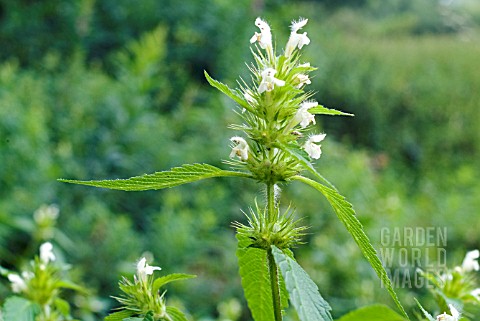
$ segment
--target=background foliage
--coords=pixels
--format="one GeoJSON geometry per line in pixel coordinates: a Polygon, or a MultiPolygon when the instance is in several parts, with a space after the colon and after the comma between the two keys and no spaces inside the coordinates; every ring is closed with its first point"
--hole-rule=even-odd
{"type": "MultiPolygon", "coordinates": [[[[318,167],[353,204],[374,244],[380,246],[381,227],[448,226],[448,260],[457,263],[468,249],[479,248],[477,210],[480,206],[479,168],[476,160],[480,157],[480,104],[479,41],[480,6],[474,1],[342,1],[268,1],[135,1],[87,0],[38,2],[3,0],[0,4],[0,252],[1,266],[12,268],[25,264],[45,237],[32,215],[43,204],[57,204],[61,212],[53,234],[53,241],[61,250],[65,261],[72,264],[71,277],[91,289],[94,298],[74,297],[76,316],[84,320],[99,320],[114,303],[107,298],[116,293],[119,274],[134,272],[131,263],[147,251],[165,271],[198,274],[197,280],[172,286],[169,293],[177,305],[184,305],[196,319],[250,319],[242,297],[236,259],[233,221],[240,220],[259,187],[243,180],[214,180],[160,192],[126,193],[60,184],[56,178],[91,179],[126,177],[162,170],[185,163],[206,162],[222,167],[221,160],[228,158],[228,125],[236,119],[232,103],[210,88],[203,77],[203,69],[233,87],[239,75],[246,75],[245,61],[251,61],[248,45],[255,17],[261,15],[273,26],[281,44],[288,36],[287,22],[302,15],[310,19],[307,31],[313,42],[306,48],[306,60],[319,67],[312,84],[319,102],[357,115],[353,118],[317,117],[319,130],[328,134],[318,167]],[[238,313],[238,301],[245,307],[238,313]]],[[[358,306],[378,302],[391,304],[359,250],[336,219],[326,203],[320,201],[314,191],[295,183],[284,188],[287,199],[294,199],[298,215],[306,216],[311,233],[307,237],[308,245],[299,248],[295,256],[315,280],[337,317],[358,306]]],[[[414,308],[413,297],[427,293],[417,289],[398,289],[407,307],[414,308]]],[[[9,283],[1,283],[0,302],[9,293],[9,283]]]]}

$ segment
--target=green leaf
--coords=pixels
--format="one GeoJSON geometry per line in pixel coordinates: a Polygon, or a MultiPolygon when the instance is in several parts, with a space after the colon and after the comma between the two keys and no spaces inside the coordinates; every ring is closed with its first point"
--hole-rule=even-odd
{"type": "Polygon", "coordinates": [[[63,280],[55,283],[55,287],[69,289],[73,290],[78,292],[87,294],[87,290],[81,286],[69,281],[65,281],[63,280]]]}
{"type": "Polygon", "coordinates": [[[267,251],[263,249],[248,247],[251,243],[247,237],[237,234],[238,244],[237,253],[236,253],[239,263],[240,274],[242,281],[242,285],[247,302],[252,315],[255,321],[270,321],[275,320],[271,285],[268,266],[267,251]]]}
{"type": "Polygon", "coordinates": [[[379,304],[375,304],[377,305],[366,306],[353,311],[345,315],[336,321],[366,321],[364,320],[373,321],[405,321],[405,318],[401,316],[387,306],[379,304]]]}
{"type": "Polygon", "coordinates": [[[134,313],[133,311],[127,310],[123,310],[119,311],[112,313],[106,317],[105,316],[104,321],[121,321],[127,318],[130,318],[134,313]]]}
{"type": "Polygon", "coordinates": [[[6,299],[3,309],[3,316],[4,320],[11,321],[35,321],[35,317],[39,312],[39,307],[34,303],[28,300],[17,296],[13,296],[6,299]]]}
{"type": "Polygon", "coordinates": [[[156,279],[153,284],[152,291],[154,293],[155,293],[164,285],[173,281],[188,279],[194,278],[197,276],[195,275],[177,273],[173,273],[175,274],[170,274],[156,279]]]}
{"type": "Polygon", "coordinates": [[[218,177],[244,177],[251,178],[250,174],[239,172],[223,170],[208,164],[188,164],[180,167],[173,168],[169,171],[157,172],[153,174],[147,174],[126,179],[104,180],[81,181],[77,180],[59,179],[59,181],[69,183],[126,191],[135,191],[154,190],[168,188],[209,178],[218,177]]]}
{"type": "Polygon", "coordinates": [[[329,305],[320,294],[316,285],[298,263],[290,257],[284,254],[281,250],[274,246],[272,246],[272,253],[284,279],[286,287],[289,293],[290,301],[297,312],[298,316],[301,321],[309,321],[313,320],[324,321],[331,321],[332,317],[330,313],[331,308],[329,305]]]}
{"type": "Polygon", "coordinates": [[[178,309],[178,308],[170,306],[166,306],[166,311],[168,315],[172,321],[188,321],[188,320],[183,312],[178,309]]]}
{"type": "Polygon", "coordinates": [[[408,316],[400,302],[397,295],[394,290],[390,280],[376,252],[364,231],[363,227],[357,218],[351,204],[345,200],[346,199],[335,190],[321,184],[305,177],[298,175],[292,178],[303,182],[311,186],[321,192],[327,199],[331,205],[340,221],[344,224],[347,230],[352,236],[367,260],[375,271],[397,306],[403,315],[409,320],[408,316]]]}
{"type": "Polygon", "coordinates": [[[145,318],[144,316],[143,321],[155,321],[154,316],[154,315],[153,311],[149,311],[145,314],[145,318]]]}
{"type": "Polygon", "coordinates": [[[247,103],[243,97],[239,95],[236,91],[230,88],[226,85],[210,77],[210,76],[205,70],[204,72],[205,76],[210,85],[217,89],[232,99],[242,107],[250,111],[251,112],[253,112],[252,107],[247,103]]]}
{"type": "Polygon", "coordinates": [[[330,109],[325,107],[321,105],[319,105],[308,110],[312,114],[316,114],[335,115],[350,116],[354,116],[354,114],[347,113],[333,109],[330,109]]]}
{"type": "Polygon", "coordinates": [[[65,300],[58,298],[56,298],[54,302],[55,306],[57,309],[57,310],[61,312],[63,316],[69,316],[70,312],[70,307],[69,303],[65,300]]]}

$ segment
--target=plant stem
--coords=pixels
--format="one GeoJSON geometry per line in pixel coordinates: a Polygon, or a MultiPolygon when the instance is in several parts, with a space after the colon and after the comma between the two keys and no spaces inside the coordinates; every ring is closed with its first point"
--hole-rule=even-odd
{"type": "Polygon", "coordinates": [[[268,261],[269,265],[270,277],[272,293],[273,305],[274,311],[275,321],[282,321],[281,301],[280,294],[279,281],[277,265],[276,264],[272,253],[272,249],[269,249],[267,253],[268,261]]]}
{"type": "MultiPolygon", "coordinates": [[[[267,254],[269,269],[271,287],[272,293],[273,307],[274,311],[275,321],[282,321],[281,300],[280,295],[279,280],[278,269],[276,264],[272,252],[271,248],[267,250],[267,254]]],[[[267,186],[267,215],[268,225],[276,220],[275,215],[276,211],[275,209],[275,205],[274,184],[270,183],[267,186]]]]}

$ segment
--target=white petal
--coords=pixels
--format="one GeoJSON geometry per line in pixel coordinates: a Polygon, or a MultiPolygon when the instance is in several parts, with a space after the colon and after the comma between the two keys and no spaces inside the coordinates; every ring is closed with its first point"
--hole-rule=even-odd
{"type": "Polygon", "coordinates": [[[462,269],[467,272],[473,271],[477,271],[480,269],[479,262],[476,260],[479,258],[480,254],[479,249],[467,252],[462,264],[462,269]]]}
{"type": "Polygon", "coordinates": [[[53,247],[51,243],[49,242],[45,242],[47,243],[43,243],[40,247],[40,261],[41,259],[42,263],[47,264],[51,261],[53,261],[55,260],[55,256],[53,253],[53,247]]]}
{"type": "Polygon", "coordinates": [[[146,264],[145,268],[145,272],[148,276],[149,275],[153,274],[153,271],[157,270],[161,270],[161,268],[157,266],[151,266],[147,264],[146,264]]]}
{"type": "Polygon", "coordinates": [[[313,101],[305,101],[301,103],[300,108],[304,108],[308,110],[308,109],[318,106],[318,102],[311,100],[313,101]]]}
{"type": "Polygon", "coordinates": [[[304,148],[307,153],[311,158],[315,159],[319,159],[321,155],[321,146],[313,143],[309,143],[307,142],[304,146],[304,148]]]}
{"type": "Polygon", "coordinates": [[[460,314],[458,310],[451,304],[449,304],[449,309],[450,307],[451,314],[454,319],[454,320],[458,320],[460,316],[460,314]]]}
{"type": "Polygon", "coordinates": [[[235,136],[229,139],[231,140],[231,141],[237,145],[233,147],[231,152],[229,156],[231,158],[235,158],[233,157],[238,156],[242,161],[246,161],[248,158],[248,153],[249,147],[246,141],[241,137],[235,136]]]}
{"type": "Polygon", "coordinates": [[[301,49],[304,45],[308,45],[310,43],[310,39],[307,37],[307,33],[306,32],[300,35],[299,34],[298,43],[298,48],[301,49]]]}
{"type": "Polygon", "coordinates": [[[12,291],[16,293],[22,292],[23,291],[27,289],[27,286],[25,282],[19,275],[15,274],[8,274],[8,278],[11,283],[12,291]]]}
{"type": "Polygon", "coordinates": [[[266,91],[267,89],[267,84],[264,82],[262,82],[259,87],[258,90],[258,91],[260,94],[266,91]]]}
{"type": "Polygon", "coordinates": [[[258,17],[255,21],[255,25],[262,31],[270,31],[270,28],[267,22],[258,17]]]}
{"type": "Polygon", "coordinates": [[[296,32],[300,29],[302,28],[307,24],[308,20],[309,19],[301,18],[300,18],[298,22],[296,21],[292,21],[291,30],[292,32],[296,32]]]}
{"type": "Polygon", "coordinates": [[[314,135],[309,138],[310,143],[311,142],[313,142],[317,143],[323,141],[326,136],[326,134],[321,134],[317,135],[314,135]]]}
{"type": "Polygon", "coordinates": [[[280,86],[280,87],[285,85],[285,81],[277,79],[278,78],[274,78],[274,81],[275,85],[280,86]]]}

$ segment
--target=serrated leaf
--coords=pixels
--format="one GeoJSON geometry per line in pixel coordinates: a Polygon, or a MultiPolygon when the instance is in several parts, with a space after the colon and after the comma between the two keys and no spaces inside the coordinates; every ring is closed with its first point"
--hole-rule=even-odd
{"type": "Polygon", "coordinates": [[[309,321],[313,320],[320,321],[331,321],[332,317],[330,313],[331,308],[329,305],[320,294],[317,286],[297,262],[290,257],[284,254],[281,250],[274,246],[272,246],[272,251],[275,261],[281,272],[285,282],[286,287],[289,293],[290,301],[297,312],[298,316],[301,321],[309,321]]]}
{"type": "Polygon", "coordinates": [[[292,178],[303,182],[311,186],[321,192],[327,199],[334,210],[337,216],[344,225],[359,247],[361,251],[376,273],[384,285],[404,317],[409,320],[408,316],[400,302],[396,293],[393,288],[392,284],[376,252],[364,231],[362,225],[356,216],[351,204],[345,200],[346,199],[335,190],[303,176],[297,175],[292,178]]]}
{"type": "Polygon", "coordinates": [[[157,172],[153,174],[147,174],[126,179],[104,180],[99,180],[83,181],[77,180],[59,179],[59,181],[69,183],[126,191],[134,191],[155,190],[172,187],[209,178],[220,177],[251,177],[251,175],[246,173],[224,170],[208,164],[187,164],[180,167],[173,168],[169,171],[157,172]]]}
{"type": "Polygon", "coordinates": [[[183,312],[178,309],[178,308],[170,306],[166,306],[166,311],[168,315],[172,321],[188,321],[188,320],[183,312]]]}
{"type": "Polygon", "coordinates": [[[206,78],[210,85],[217,89],[229,97],[237,103],[242,107],[252,112],[252,107],[246,102],[244,98],[240,96],[237,92],[226,85],[210,77],[210,75],[205,71],[204,70],[204,74],[206,78]]]}
{"type": "Polygon", "coordinates": [[[384,305],[379,304],[363,307],[348,313],[336,321],[366,321],[364,320],[373,321],[405,321],[405,318],[401,316],[391,309],[384,305]]]}
{"type": "Polygon", "coordinates": [[[196,275],[187,274],[176,273],[172,274],[171,274],[157,278],[153,283],[152,292],[156,293],[160,288],[168,283],[179,280],[191,279],[196,277],[196,275]]]}
{"type": "Polygon", "coordinates": [[[333,109],[330,109],[325,107],[321,105],[319,105],[308,110],[312,114],[316,114],[333,115],[350,116],[354,116],[354,114],[347,113],[333,109]]]}
{"type": "Polygon", "coordinates": [[[21,297],[15,296],[7,298],[4,304],[3,311],[3,316],[4,320],[11,321],[35,321],[36,314],[39,313],[39,307],[34,303],[28,300],[21,297]]]}
{"type": "Polygon", "coordinates": [[[104,321],[122,321],[127,318],[130,318],[134,313],[133,311],[127,310],[123,310],[119,311],[112,313],[106,317],[105,316],[104,321]]]}
{"type": "Polygon", "coordinates": [[[239,268],[242,281],[242,285],[247,302],[252,315],[255,321],[271,321],[275,320],[272,294],[267,255],[267,251],[263,249],[249,247],[250,243],[248,238],[237,234],[238,246],[236,254],[239,262],[239,268]]]}

